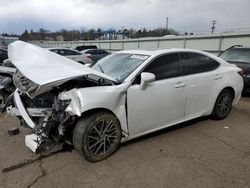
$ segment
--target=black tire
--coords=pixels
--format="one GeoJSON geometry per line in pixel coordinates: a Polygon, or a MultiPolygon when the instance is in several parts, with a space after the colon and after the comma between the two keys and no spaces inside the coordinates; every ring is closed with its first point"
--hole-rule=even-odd
{"type": "Polygon", "coordinates": [[[0,92],[0,109],[2,109],[2,106],[5,104],[7,96],[1,89],[0,92]]]}
{"type": "Polygon", "coordinates": [[[80,155],[84,156],[87,160],[91,162],[95,162],[100,161],[105,159],[114,153],[117,149],[120,143],[122,133],[120,125],[118,119],[111,114],[106,112],[98,112],[83,118],[79,121],[74,130],[73,137],[73,143],[76,150],[80,155]]]}
{"type": "Polygon", "coordinates": [[[220,93],[216,100],[212,114],[212,118],[217,120],[221,120],[227,117],[230,112],[232,108],[232,104],[234,97],[233,92],[229,89],[223,89],[220,93]]]}

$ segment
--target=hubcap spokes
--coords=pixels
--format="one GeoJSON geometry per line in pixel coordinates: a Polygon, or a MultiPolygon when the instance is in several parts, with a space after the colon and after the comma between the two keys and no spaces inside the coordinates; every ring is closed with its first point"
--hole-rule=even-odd
{"type": "Polygon", "coordinates": [[[111,120],[100,120],[102,121],[98,121],[93,127],[89,134],[88,139],[88,148],[91,153],[95,155],[105,155],[111,151],[116,139],[118,139],[118,133],[117,128],[113,121],[111,120]]]}
{"type": "Polygon", "coordinates": [[[220,115],[221,116],[225,115],[230,110],[231,102],[231,98],[229,94],[228,93],[224,93],[219,100],[218,107],[218,112],[220,115]]]}

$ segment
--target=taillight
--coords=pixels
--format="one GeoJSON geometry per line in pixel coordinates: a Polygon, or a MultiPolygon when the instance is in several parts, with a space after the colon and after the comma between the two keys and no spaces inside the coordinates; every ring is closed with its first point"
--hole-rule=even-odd
{"type": "Polygon", "coordinates": [[[243,77],[245,73],[244,72],[242,68],[238,73],[239,75],[243,77]]]}

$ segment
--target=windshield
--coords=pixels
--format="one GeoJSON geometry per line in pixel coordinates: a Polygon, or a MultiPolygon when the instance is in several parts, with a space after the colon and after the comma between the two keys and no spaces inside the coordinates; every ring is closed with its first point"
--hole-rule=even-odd
{"type": "Polygon", "coordinates": [[[148,55],[129,54],[127,53],[114,53],[116,54],[112,54],[100,60],[91,67],[92,68],[95,70],[96,70],[110,76],[120,82],[123,82],[131,73],[149,57],[148,55]]]}
{"type": "Polygon", "coordinates": [[[250,49],[229,49],[219,56],[221,58],[225,60],[225,61],[229,61],[240,62],[250,63],[250,49]]]}

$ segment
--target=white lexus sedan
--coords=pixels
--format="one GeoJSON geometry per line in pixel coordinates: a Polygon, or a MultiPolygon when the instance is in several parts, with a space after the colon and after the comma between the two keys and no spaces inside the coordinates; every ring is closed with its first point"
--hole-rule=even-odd
{"type": "Polygon", "coordinates": [[[121,51],[108,56],[95,63],[91,68],[74,62],[49,51],[27,43],[19,41],[9,44],[9,57],[18,70],[14,76],[14,82],[17,88],[14,94],[14,104],[10,104],[7,108],[8,113],[19,117],[21,124],[33,128],[33,134],[26,136],[25,143],[33,152],[37,152],[52,143],[69,143],[73,144],[77,152],[90,161],[99,161],[108,157],[116,151],[120,143],[173,125],[199,117],[209,115],[215,119],[223,119],[227,117],[233,105],[239,101],[243,86],[243,81],[240,69],[213,55],[200,51],[184,49],[144,50],[121,51]]]}

